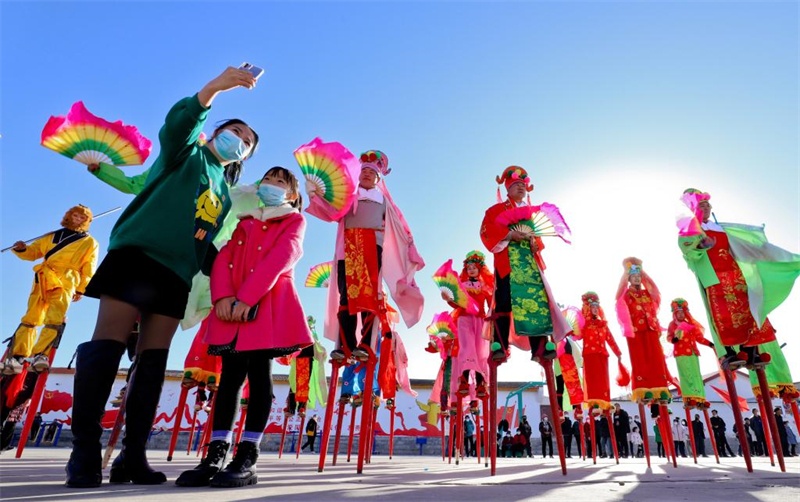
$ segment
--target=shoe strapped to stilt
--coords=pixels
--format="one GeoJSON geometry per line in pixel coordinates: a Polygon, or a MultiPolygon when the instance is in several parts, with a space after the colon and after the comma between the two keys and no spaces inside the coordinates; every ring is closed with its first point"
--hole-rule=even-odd
{"type": "Polygon", "coordinates": [[[345,353],[341,350],[337,349],[331,352],[330,356],[332,361],[338,362],[341,363],[345,361],[346,361],[347,357],[345,353]]]}
{"type": "Polygon", "coordinates": [[[32,371],[36,373],[41,373],[50,370],[49,357],[44,354],[36,354],[33,358],[28,371],[32,371]]]}
{"type": "Polygon", "coordinates": [[[20,357],[10,357],[5,360],[3,371],[3,375],[13,375],[22,373],[23,365],[22,361],[20,357]]]}
{"type": "Polygon", "coordinates": [[[466,379],[462,376],[460,376],[458,380],[459,381],[459,385],[457,391],[459,395],[465,396],[469,394],[469,384],[466,379]]]}
{"type": "Polygon", "coordinates": [[[367,362],[370,358],[370,350],[367,346],[360,345],[352,351],[352,357],[357,360],[361,362],[367,362]]]}
{"type": "Polygon", "coordinates": [[[746,365],[747,363],[747,354],[741,351],[740,353],[732,355],[725,356],[720,362],[720,366],[725,370],[734,371],[746,365]]]}
{"type": "Polygon", "coordinates": [[[478,398],[482,398],[487,396],[488,394],[487,388],[485,382],[482,382],[476,386],[476,395],[478,398]]]}

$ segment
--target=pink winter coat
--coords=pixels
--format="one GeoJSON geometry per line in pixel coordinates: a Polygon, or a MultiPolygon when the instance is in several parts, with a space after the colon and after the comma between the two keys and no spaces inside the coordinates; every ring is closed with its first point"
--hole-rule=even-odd
{"type": "Polygon", "coordinates": [[[283,348],[301,349],[312,344],[313,340],[293,280],[294,267],[302,255],[302,247],[306,223],[303,215],[294,211],[288,214],[263,221],[253,216],[242,216],[229,242],[222,248],[213,265],[211,277],[211,296],[214,303],[223,298],[232,296],[249,305],[259,305],[255,320],[248,322],[228,322],[220,320],[212,308],[208,332],[204,340],[211,345],[227,345],[236,337],[236,351],[244,351],[283,348]]]}

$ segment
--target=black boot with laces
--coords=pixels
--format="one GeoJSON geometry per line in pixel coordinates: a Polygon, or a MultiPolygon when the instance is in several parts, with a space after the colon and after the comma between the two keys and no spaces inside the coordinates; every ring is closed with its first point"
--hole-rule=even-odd
{"type": "Polygon", "coordinates": [[[255,466],[259,452],[259,448],[256,443],[245,441],[238,443],[235,455],[232,461],[223,470],[219,472],[211,479],[210,487],[240,487],[257,484],[258,479],[255,466]]]}
{"type": "Polygon", "coordinates": [[[187,487],[197,487],[208,486],[212,477],[222,469],[225,457],[231,444],[223,440],[217,440],[211,442],[208,447],[208,451],[206,456],[201,463],[191,470],[184,471],[176,480],[176,485],[187,487]]]}

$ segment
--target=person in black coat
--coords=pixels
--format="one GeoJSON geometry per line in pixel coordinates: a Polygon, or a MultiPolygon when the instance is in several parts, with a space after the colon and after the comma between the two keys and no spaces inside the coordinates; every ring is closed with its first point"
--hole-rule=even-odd
{"type": "Polygon", "coordinates": [[[705,450],[705,430],[702,422],[698,414],[696,414],[691,424],[694,436],[695,447],[696,449],[697,455],[701,455],[703,457],[707,457],[705,450]]]}
{"type": "Polygon", "coordinates": [[[571,458],[571,448],[573,436],[573,432],[572,421],[569,417],[569,413],[564,413],[564,417],[561,426],[561,431],[564,441],[566,458],[571,458]]]}
{"type": "Polygon", "coordinates": [[[716,410],[712,410],[712,416],[710,420],[717,445],[717,449],[720,456],[727,457],[726,450],[730,453],[730,456],[735,456],[727,441],[725,433],[726,429],[726,424],[723,419],[719,417],[716,410]]]}
{"type": "Polygon", "coordinates": [[[631,430],[630,427],[630,418],[628,413],[617,403],[613,414],[614,429],[617,443],[618,452],[621,457],[626,458],[629,450],[627,438],[631,430]]]}
{"type": "Polygon", "coordinates": [[[572,423],[572,436],[576,439],[577,452],[579,456],[582,456],[582,451],[585,446],[581,444],[580,437],[580,433],[581,421],[576,418],[572,423]]]}
{"type": "Polygon", "coordinates": [[[541,438],[542,444],[542,455],[545,459],[547,449],[549,448],[549,454],[550,458],[553,458],[553,445],[552,441],[553,431],[553,427],[546,415],[543,415],[541,421],[539,425],[539,430],[541,438]]]}
{"type": "Polygon", "coordinates": [[[759,456],[767,454],[767,450],[765,437],[762,418],[759,414],[758,408],[754,408],[752,411],[752,417],[750,417],[750,426],[755,436],[753,452],[754,454],[759,456]]]}

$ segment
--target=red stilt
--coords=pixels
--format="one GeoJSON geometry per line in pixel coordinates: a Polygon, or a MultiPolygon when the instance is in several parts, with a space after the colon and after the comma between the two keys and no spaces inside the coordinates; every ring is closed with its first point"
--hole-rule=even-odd
{"type": "Polygon", "coordinates": [[[363,405],[359,441],[359,446],[357,464],[357,474],[362,474],[365,459],[369,442],[369,438],[360,437],[365,430],[368,434],[372,417],[372,412],[373,402],[372,395],[375,372],[375,368],[377,361],[374,355],[371,354],[366,364],[366,374],[365,383],[363,391],[363,405]]]}
{"type": "Polygon", "coordinates": [[[216,398],[216,393],[210,405],[211,410],[208,414],[207,420],[205,424],[201,440],[198,446],[197,455],[199,457],[202,453],[202,458],[205,458],[210,440],[213,430],[213,421],[216,398]]]}
{"type": "MultiPolygon", "coordinates": [[[[767,409],[767,417],[770,430],[775,448],[775,452],[777,457],[781,472],[786,472],[785,462],[782,448],[778,432],[777,422],[775,416],[774,411],[770,401],[770,405],[767,409]]],[[[767,401],[770,397],[768,382],[763,365],[757,365],[755,370],[757,375],[761,391],[762,399],[766,407],[767,401]]]]}
{"type": "MultiPolygon", "coordinates": [[[[39,410],[41,403],[46,382],[49,375],[49,371],[40,373],[37,377],[35,387],[26,413],[20,438],[16,453],[15,458],[20,458],[30,435],[33,423],[33,419],[39,410]]],[[[49,361],[54,361],[56,352],[56,348],[52,348],[49,357],[49,361]]],[[[54,343],[57,345],[59,340],[57,339],[54,343]]]]}
{"type": "Polygon", "coordinates": [[[590,421],[590,430],[592,453],[593,464],[597,464],[597,454],[596,431],[596,427],[594,417],[590,409],[589,423],[590,421]]]}
{"type": "Polygon", "coordinates": [[[199,410],[195,409],[193,412],[191,420],[189,436],[189,440],[187,446],[187,455],[189,455],[191,451],[193,440],[196,424],[197,426],[197,415],[199,410]]]}
{"type": "Polygon", "coordinates": [[[445,437],[446,437],[445,432],[445,413],[440,409],[439,417],[440,419],[441,444],[442,461],[444,461],[446,456],[445,437]]]}
{"type": "Polygon", "coordinates": [[[121,431],[125,423],[125,413],[127,392],[121,403],[112,429],[108,440],[102,463],[102,469],[106,468],[112,456],[121,431]]]}
{"type": "Polygon", "coordinates": [[[482,444],[482,435],[480,425],[480,412],[473,414],[475,421],[475,425],[476,451],[476,455],[478,464],[481,464],[482,450],[481,452],[482,444]]]}
{"type": "Polygon", "coordinates": [[[455,419],[454,410],[451,409],[449,420],[449,426],[448,449],[448,463],[452,463],[453,455],[455,428],[455,419]]]}
{"type": "Polygon", "coordinates": [[[791,407],[792,411],[795,421],[795,425],[796,427],[800,427],[800,411],[798,410],[798,406],[797,401],[793,399],[792,401],[791,399],[791,407]]]}
{"type": "Polygon", "coordinates": [[[300,454],[301,450],[302,440],[304,436],[305,420],[305,413],[300,414],[301,422],[298,431],[298,440],[296,450],[296,459],[299,459],[300,454]]]}
{"type": "Polygon", "coordinates": [[[372,415],[372,419],[369,426],[368,436],[368,440],[366,456],[365,463],[371,463],[371,457],[374,445],[374,441],[375,435],[374,433],[377,420],[377,416],[379,408],[379,400],[380,399],[376,398],[373,406],[372,415]]]}
{"type": "Polygon", "coordinates": [[[616,463],[619,464],[619,456],[617,443],[616,438],[616,432],[615,432],[613,419],[611,415],[610,410],[605,410],[605,416],[608,423],[612,446],[612,450],[616,463]]]}
{"type": "Polygon", "coordinates": [[[351,409],[351,418],[349,432],[347,454],[347,462],[349,463],[351,460],[351,456],[353,444],[355,433],[355,423],[357,406],[354,403],[351,409]]]}
{"type": "MultiPolygon", "coordinates": [[[[173,429],[168,452],[167,461],[172,461],[174,451],[176,447],[184,410],[186,403],[189,387],[182,386],[177,409],[176,408],[175,422],[173,429]]],[[[189,437],[189,443],[191,443],[191,434],[189,437]]],[[[120,407],[122,409],[122,403],[120,407]]]]}
{"type": "Polygon", "coordinates": [[[336,465],[338,455],[339,451],[342,427],[344,418],[344,409],[349,399],[340,398],[338,406],[337,422],[336,429],[334,444],[334,448],[332,461],[332,465],[336,465]]]}
{"type": "Polygon", "coordinates": [[[760,394],[760,387],[759,392],[757,396],[757,401],[760,411],[762,418],[762,427],[765,441],[764,441],[766,449],[770,459],[771,466],[774,467],[775,465],[773,450],[771,440],[771,436],[768,425],[764,426],[763,420],[765,420],[767,415],[766,409],[761,395],[760,394]]]}
{"type": "MultiPolygon", "coordinates": [[[[490,405],[489,416],[490,426],[488,432],[496,437],[497,431],[497,416],[496,418],[497,402],[498,389],[497,382],[497,363],[492,360],[489,361],[490,377],[490,382],[489,399],[490,405]]],[[[491,468],[490,473],[493,477],[496,473],[497,449],[496,443],[493,448],[490,448],[491,452],[491,468]]]]}
{"type": "Polygon", "coordinates": [[[695,465],[697,463],[697,451],[695,443],[695,439],[690,413],[690,408],[685,408],[686,420],[688,425],[688,429],[690,441],[691,450],[695,465]]]}
{"type": "Polygon", "coordinates": [[[586,450],[585,433],[583,425],[584,423],[584,415],[581,408],[577,409],[582,412],[576,418],[579,424],[579,442],[580,440],[579,450],[581,453],[582,460],[586,461],[586,450]]]}
{"type": "Polygon", "coordinates": [[[666,405],[667,404],[659,403],[660,411],[660,417],[663,417],[662,440],[667,440],[663,443],[670,448],[666,450],[668,458],[672,458],[673,467],[677,468],[677,459],[675,446],[670,417],[669,410],[666,405]]]}
{"type": "Polygon", "coordinates": [[[326,410],[320,445],[320,456],[318,466],[318,472],[323,472],[328,447],[333,415],[333,408],[332,404],[335,400],[336,391],[338,384],[339,371],[341,364],[335,360],[331,360],[332,366],[330,379],[329,394],[328,394],[326,410]]]}
{"type": "Polygon", "coordinates": [[[729,369],[724,369],[723,372],[732,405],[731,406],[733,412],[735,423],[737,427],[738,436],[744,457],[746,466],[748,472],[753,472],[752,461],[749,449],[749,445],[746,439],[744,429],[742,414],[739,405],[739,399],[732,373],[729,369]]]}
{"type": "Polygon", "coordinates": [[[278,458],[280,459],[282,457],[288,425],[288,421],[291,414],[284,412],[284,421],[281,436],[278,453],[278,458]]]}
{"type": "MultiPolygon", "coordinates": [[[[246,418],[247,412],[247,407],[242,405],[240,413],[240,418],[235,439],[235,444],[237,445],[241,442],[241,438],[244,430],[244,426],[246,418]]],[[[234,453],[235,455],[235,450],[234,453]]]]}
{"type": "Polygon", "coordinates": [[[710,440],[713,452],[714,452],[716,463],[720,463],[718,451],[716,441],[710,421],[709,415],[708,413],[708,409],[704,407],[703,409],[706,426],[709,433],[710,440]]]}
{"type": "Polygon", "coordinates": [[[482,408],[484,419],[483,444],[484,444],[484,467],[489,467],[489,465],[491,454],[489,451],[489,447],[496,452],[496,431],[492,431],[489,426],[490,422],[490,415],[489,396],[487,395],[481,398],[482,408]],[[495,438],[495,441],[491,441],[490,438],[495,438]]]}
{"type": "Polygon", "coordinates": [[[459,466],[459,462],[464,456],[463,446],[464,444],[464,429],[463,404],[461,395],[457,393],[456,400],[457,411],[456,420],[456,425],[457,429],[455,441],[456,445],[455,463],[459,466]]]}
{"type": "MultiPolygon", "coordinates": [[[[559,408],[556,395],[555,380],[552,364],[552,360],[546,359],[543,358],[540,363],[544,369],[548,388],[549,399],[552,413],[558,413],[559,408]]],[[[562,474],[567,475],[564,439],[560,431],[556,431],[554,425],[554,430],[561,466],[562,474]]],[[[609,429],[613,429],[613,423],[609,423],[609,429]]]]}
{"type": "Polygon", "coordinates": [[[646,456],[648,469],[652,468],[651,467],[649,438],[647,420],[645,412],[645,408],[643,402],[638,403],[640,414],[642,427],[641,434],[642,436],[645,455],[646,456]]]}
{"type": "Polygon", "coordinates": [[[393,406],[390,411],[390,423],[389,446],[389,459],[392,459],[393,454],[394,438],[394,433],[395,413],[395,409],[393,406]]]}

